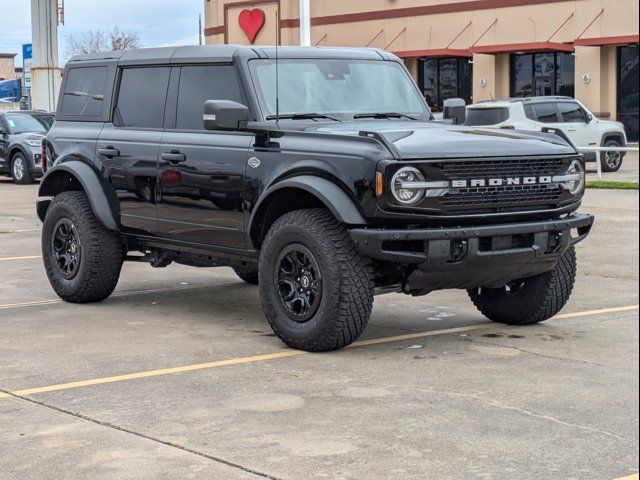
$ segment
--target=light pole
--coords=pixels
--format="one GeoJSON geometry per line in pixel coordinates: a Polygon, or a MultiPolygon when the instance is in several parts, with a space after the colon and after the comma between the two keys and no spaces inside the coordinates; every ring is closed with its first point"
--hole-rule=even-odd
{"type": "Polygon", "coordinates": [[[32,108],[50,111],[55,111],[61,80],[61,72],[58,66],[58,36],[57,32],[58,22],[58,13],[57,0],[31,0],[32,49],[33,53],[31,72],[32,83],[31,94],[32,108]]]}
{"type": "Polygon", "coordinates": [[[310,4],[310,0],[300,0],[300,46],[311,46],[311,23],[310,4]]]}

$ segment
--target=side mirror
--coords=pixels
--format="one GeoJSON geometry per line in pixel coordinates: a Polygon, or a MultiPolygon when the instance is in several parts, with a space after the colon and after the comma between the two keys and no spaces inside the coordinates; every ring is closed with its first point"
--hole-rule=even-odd
{"type": "Polygon", "coordinates": [[[586,123],[589,124],[594,120],[594,116],[592,114],[588,113],[587,112],[586,119],[586,123]]]}
{"type": "Polygon", "coordinates": [[[249,110],[246,106],[233,101],[223,100],[207,100],[204,105],[203,123],[205,130],[214,130],[233,131],[244,130],[249,119],[249,110]]]}
{"type": "Polygon", "coordinates": [[[466,104],[464,100],[460,98],[452,98],[444,101],[443,110],[443,119],[453,120],[453,123],[457,125],[461,125],[465,123],[466,117],[466,104]]]}

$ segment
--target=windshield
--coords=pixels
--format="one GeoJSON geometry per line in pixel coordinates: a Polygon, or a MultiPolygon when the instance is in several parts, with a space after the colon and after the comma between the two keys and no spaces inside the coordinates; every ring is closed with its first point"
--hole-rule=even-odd
{"type": "Polygon", "coordinates": [[[509,113],[507,108],[470,108],[467,109],[465,125],[472,126],[485,126],[496,125],[509,119],[509,113]]]}
{"type": "Polygon", "coordinates": [[[16,113],[14,114],[6,114],[6,120],[12,134],[31,133],[46,133],[50,128],[54,120],[53,115],[40,115],[20,114],[16,113]]]}
{"type": "MultiPolygon", "coordinates": [[[[393,113],[423,120],[430,120],[430,113],[414,84],[403,68],[395,62],[379,61],[312,59],[281,59],[278,66],[280,115],[307,114],[311,113],[336,117],[343,120],[350,119],[359,114],[393,113]]],[[[276,65],[274,60],[252,60],[249,65],[265,118],[276,114],[276,65]]]]}

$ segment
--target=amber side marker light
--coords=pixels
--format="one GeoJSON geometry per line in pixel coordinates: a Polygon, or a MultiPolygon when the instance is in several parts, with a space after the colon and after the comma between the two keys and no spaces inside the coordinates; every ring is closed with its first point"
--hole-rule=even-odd
{"type": "Polygon", "coordinates": [[[383,176],[382,172],[376,172],[376,196],[378,196],[379,197],[383,195],[384,191],[384,187],[383,176]]]}

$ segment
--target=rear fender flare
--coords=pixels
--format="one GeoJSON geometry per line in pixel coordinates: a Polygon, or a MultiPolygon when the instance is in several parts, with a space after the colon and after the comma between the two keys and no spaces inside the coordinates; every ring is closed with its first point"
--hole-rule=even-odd
{"type": "Polygon", "coordinates": [[[107,228],[114,231],[119,231],[117,201],[110,201],[103,182],[97,172],[85,162],[78,160],[60,161],[46,173],[40,184],[38,196],[38,215],[43,221],[52,197],[66,190],[62,188],[59,179],[63,177],[71,176],[79,183],[89,199],[93,212],[102,224],[107,228]]]}

